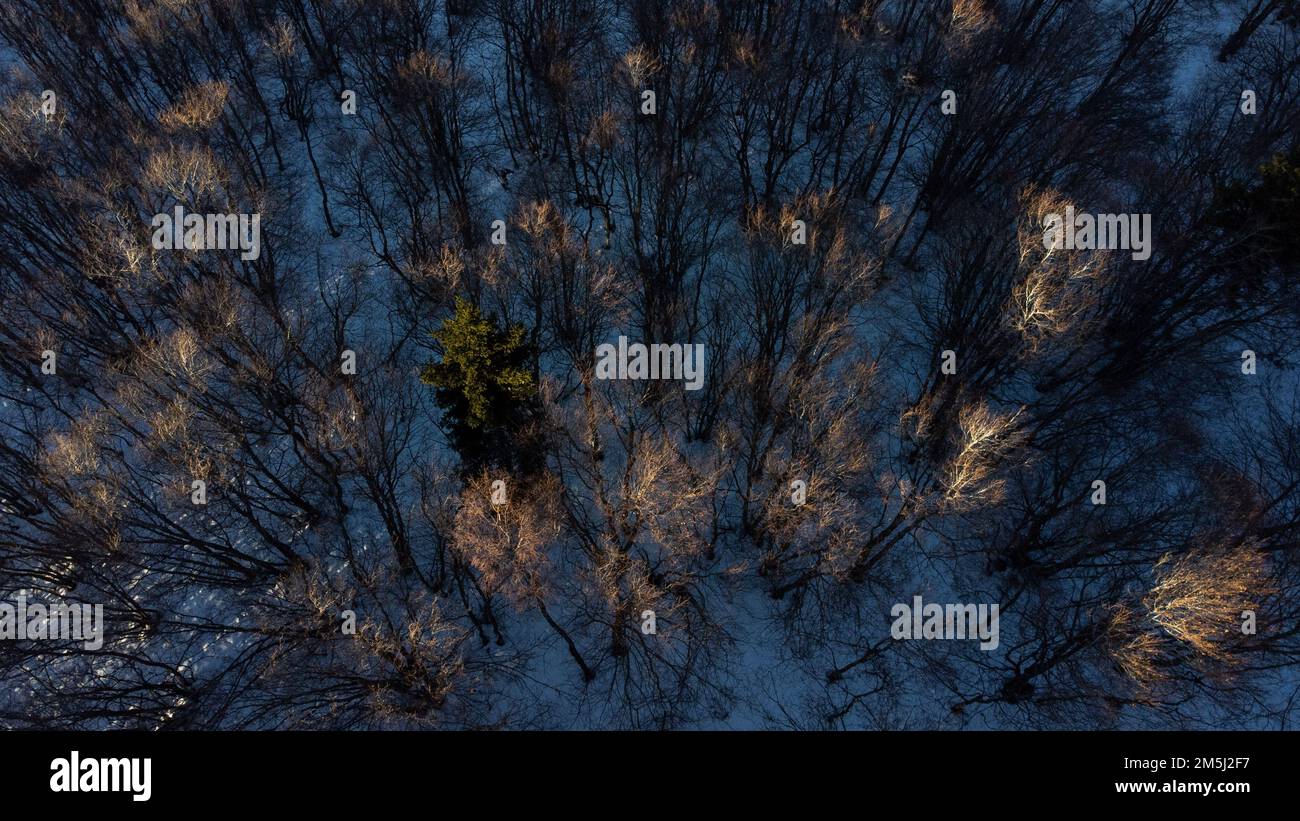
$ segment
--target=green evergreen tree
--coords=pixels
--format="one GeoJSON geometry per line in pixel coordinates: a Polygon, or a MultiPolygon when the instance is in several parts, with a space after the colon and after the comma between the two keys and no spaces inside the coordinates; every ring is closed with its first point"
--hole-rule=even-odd
{"type": "Polygon", "coordinates": [[[1266,292],[1275,296],[1295,288],[1294,271],[1300,264],[1300,145],[1283,155],[1276,156],[1258,169],[1258,177],[1248,182],[1238,182],[1219,188],[1208,218],[1231,242],[1219,258],[1218,266],[1225,275],[1224,285],[1232,299],[1261,298],[1266,292]]]}
{"type": "Polygon", "coordinates": [[[436,400],[450,426],[452,443],[469,471],[489,466],[530,470],[536,457],[536,445],[526,428],[537,414],[537,382],[529,365],[532,355],[525,327],[515,324],[502,329],[493,316],[485,316],[472,302],[457,296],[455,311],[433,334],[441,353],[441,360],[424,366],[420,380],[436,388],[436,400]]]}
{"type": "Polygon", "coordinates": [[[1250,184],[1236,183],[1219,190],[1217,223],[1244,236],[1246,241],[1281,265],[1293,265],[1300,259],[1300,146],[1285,155],[1276,155],[1259,169],[1259,177],[1250,184]]]}

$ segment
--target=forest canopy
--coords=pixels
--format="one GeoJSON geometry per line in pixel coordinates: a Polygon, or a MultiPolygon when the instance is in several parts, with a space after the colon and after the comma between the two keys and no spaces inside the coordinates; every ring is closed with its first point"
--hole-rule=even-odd
{"type": "Polygon", "coordinates": [[[85,729],[480,728],[1284,728],[1295,724],[1300,654],[1300,254],[1300,65],[1294,4],[1237,0],[771,0],[4,0],[0,15],[0,601],[102,609],[101,640],[0,628],[0,727],[85,729]],[[1107,230],[1084,240],[1079,214],[1107,230]]]}

